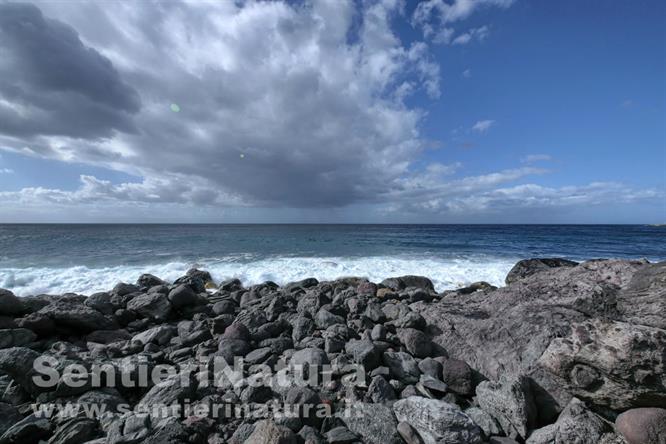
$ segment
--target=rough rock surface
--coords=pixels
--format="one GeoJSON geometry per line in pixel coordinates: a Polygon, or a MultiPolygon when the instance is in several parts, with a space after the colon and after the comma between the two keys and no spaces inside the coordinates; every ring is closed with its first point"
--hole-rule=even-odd
{"type": "Polygon", "coordinates": [[[443,401],[414,396],[396,402],[393,407],[396,416],[399,421],[407,423],[414,428],[425,444],[445,444],[482,443],[481,429],[465,414],[455,405],[443,401]]]}
{"type": "Polygon", "coordinates": [[[329,282],[306,279],[282,286],[269,282],[245,288],[237,278],[215,285],[207,271],[194,269],[172,283],[143,274],[136,284],[119,283],[112,289],[88,297],[72,294],[20,298],[0,289],[0,443],[154,443],[400,443],[531,443],[665,444],[666,274],[666,264],[619,260],[592,260],[578,265],[566,261],[540,259],[518,263],[501,289],[481,282],[437,294],[429,278],[414,276],[392,278],[376,284],[362,278],[344,278],[329,282]],[[105,406],[107,413],[97,417],[39,418],[31,414],[30,405],[50,402],[105,406]],[[196,407],[256,407],[263,414],[256,418],[232,415],[218,420],[196,412],[196,407]],[[57,375],[50,387],[36,383],[34,361],[40,357],[49,358],[57,375]],[[78,372],[100,365],[116,370],[118,379],[82,380],[74,387],[78,372]],[[221,356],[233,365],[235,356],[244,358],[239,372],[220,379],[213,359],[221,356]],[[124,408],[154,407],[164,404],[192,411],[124,412],[124,408]],[[134,382],[157,370],[162,379],[140,386],[124,384],[122,377],[134,382]],[[282,405],[295,407],[296,415],[280,415],[272,409],[282,405]],[[297,364],[307,370],[297,377],[297,364]],[[267,375],[266,383],[253,384],[267,375]]]}

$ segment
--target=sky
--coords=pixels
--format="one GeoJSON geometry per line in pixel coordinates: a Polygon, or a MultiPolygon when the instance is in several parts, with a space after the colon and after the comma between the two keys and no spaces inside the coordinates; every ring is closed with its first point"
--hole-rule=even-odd
{"type": "Polygon", "coordinates": [[[461,223],[666,223],[666,1],[498,0],[337,0],[274,2],[216,1],[0,2],[0,222],[461,223]]]}

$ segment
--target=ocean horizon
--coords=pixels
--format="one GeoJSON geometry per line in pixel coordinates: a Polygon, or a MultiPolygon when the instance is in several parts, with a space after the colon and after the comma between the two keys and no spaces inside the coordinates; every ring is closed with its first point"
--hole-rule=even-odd
{"type": "Polygon", "coordinates": [[[475,281],[485,281],[497,286],[503,285],[506,274],[518,260],[534,257],[559,257],[579,261],[597,258],[647,259],[652,262],[666,260],[666,231],[660,226],[644,225],[518,224],[148,224],[0,224],[0,286],[20,295],[75,293],[86,294],[107,290],[119,282],[134,282],[143,273],[154,274],[166,280],[175,280],[193,266],[208,270],[216,282],[236,277],[246,285],[270,281],[282,284],[310,277],[326,281],[348,276],[365,277],[373,281],[380,281],[388,277],[412,274],[430,277],[438,291],[458,288],[475,281]]]}

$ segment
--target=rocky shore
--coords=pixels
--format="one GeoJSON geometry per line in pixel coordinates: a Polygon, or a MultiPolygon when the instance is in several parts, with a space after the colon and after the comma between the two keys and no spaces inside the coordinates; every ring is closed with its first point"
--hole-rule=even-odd
{"type": "Polygon", "coordinates": [[[72,294],[17,297],[7,290],[0,291],[0,444],[9,443],[276,443],[451,443],[545,443],[666,444],[666,263],[651,264],[645,261],[596,260],[579,263],[558,259],[532,259],[519,262],[506,278],[506,286],[497,288],[483,282],[438,294],[427,277],[404,276],[373,283],[358,277],[326,282],[309,279],[280,286],[270,282],[245,288],[238,279],[215,284],[206,271],[193,269],[171,284],[151,275],[142,275],[135,284],[121,283],[109,291],[88,296],[72,294]],[[218,360],[240,363],[241,378],[219,378],[215,366],[218,360]],[[162,415],[138,406],[179,406],[181,410],[162,415]],[[141,381],[142,367],[153,375],[156,369],[165,370],[162,379],[141,381]],[[240,414],[233,408],[255,406],[261,415],[240,414]],[[296,406],[295,414],[281,414],[279,406],[296,406]],[[304,384],[295,369],[311,381],[325,375],[321,382],[304,384]],[[97,379],[90,377],[97,368],[112,369],[97,379]],[[218,416],[212,406],[233,407],[218,416]]]}

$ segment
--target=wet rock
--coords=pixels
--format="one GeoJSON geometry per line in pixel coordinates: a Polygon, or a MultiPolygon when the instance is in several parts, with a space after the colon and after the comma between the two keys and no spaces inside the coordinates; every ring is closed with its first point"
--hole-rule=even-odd
{"type": "Polygon", "coordinates": [[[443,401],[414,396],[398,401],[392,406],[398,421],[409,423],[418,433],[424,444],[461,444],[465,443],[474,444],[483,442],[481,429],[464,413],[456,406],[443,401]]]}
{"type": "Polygon", "coordinates": [[[535,427],[537,416],[537,412],[530,386],[529,380],[523,376],[511,379],[505,379],[500,382],[483,381],[476,388],[477,399],[480,407],[496,419],[506,434],[510,437],[526,438],[529,430],[535,427]]]}
{"type": "Polygon", "coordinates": [[[662,408],[635,408],[627,411],[621,414],[616,418],[615,425],[618,431],[624,438],[628,444],[662,444],[666,443],[666,409],[662,408]]]}
{"type": "Polygon", "coordinates": [[[559,258],[538,258],[534,259],[528,259],[519,261],[510,271],[506,277],[505,282],[507,285],[524,278],[553,268],[564,267],[573,267],[579,264],[576,262],[559,258]]]}

